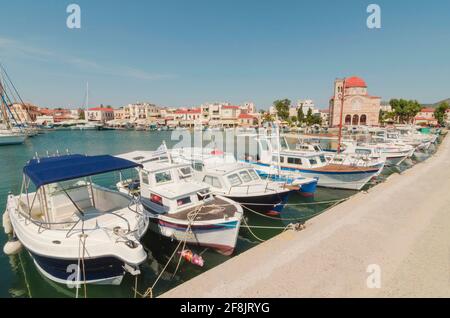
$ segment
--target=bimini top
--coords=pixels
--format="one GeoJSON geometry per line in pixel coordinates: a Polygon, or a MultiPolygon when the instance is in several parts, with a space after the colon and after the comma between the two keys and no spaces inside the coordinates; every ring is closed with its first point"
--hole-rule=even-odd
{"type": "Polygon", "coordinates": [[[30,160],[23,170],[24,174],[30,178],[37,188],[49,184],[64,181],[120,170],[138,167],[142,166],[138,163],[108,155],[92,156],[88,156],[75,154],[69,155],[30,160]]]}

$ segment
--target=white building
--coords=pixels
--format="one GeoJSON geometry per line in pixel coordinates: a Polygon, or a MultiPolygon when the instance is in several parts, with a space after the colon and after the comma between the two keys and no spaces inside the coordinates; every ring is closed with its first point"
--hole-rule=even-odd
{"type": "Polygon", "coordinates": [[[86,111],[85,119],[89,121],[93,121],[100,122],[104,123],[111,120],[114,120],[114,110],[111,108],[105,108],[99,107],[97,108],[91,108],[86,111]]]}
{"type": "Polygon", "coordinates": [[[125,115],[126,118],[131,120],[146,119],[158,117],[162,116],[161,115],[161,107],[156,106],[156,105],[144,102],[144,103],[139,102],[134,104],[130,104],[124,107],[125,115]]]}

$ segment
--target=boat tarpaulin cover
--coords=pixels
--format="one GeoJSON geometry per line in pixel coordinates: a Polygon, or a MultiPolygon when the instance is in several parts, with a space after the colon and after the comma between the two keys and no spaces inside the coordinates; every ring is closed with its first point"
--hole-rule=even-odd
{"type": "Polygon", "coordinates": [[[143,167],[139,164],[128,160],[107,155],[93,156],[88,156],[76,154],[69,155],[30,160],[23,170],[24,174],[30,178],[37,188],[47,184],[70,180],[115,171],[138,167],[143,167]]]}

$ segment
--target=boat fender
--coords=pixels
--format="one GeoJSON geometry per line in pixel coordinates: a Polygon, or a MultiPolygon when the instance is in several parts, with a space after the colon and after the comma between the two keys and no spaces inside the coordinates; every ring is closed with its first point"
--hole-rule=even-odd
{"type": "Polygon", "coordinates": [[[22,249],[22,245],[20,241],[16,238],[14,238],[10,240],[4,245],[3,251],[6,255],[10,256],[18,254],[21,250],[22,249]]]}
{"type": "Polygon", "coordinates": [[[192,264],[202,267],[204,266],[204,261],[201,255],[194,254],[191,250],[187,249],[180,252],[178,252],[181,256],[184,259],[192,264]]]}
{"type": "Polygon", "coordinates": [[[5,211],[2,218],[2,222],[4,229],[5,234],[11,234],[13,233],[13,229],[12,225],[8,211],[5,211]]]}

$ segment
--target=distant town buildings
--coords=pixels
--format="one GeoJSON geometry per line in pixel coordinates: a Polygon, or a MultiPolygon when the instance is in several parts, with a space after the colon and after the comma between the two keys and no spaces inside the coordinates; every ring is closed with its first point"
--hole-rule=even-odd
{"type": "Polygon", "coordinates": [[[362,79],[358,77],[352,77],[345,79],[345,88],[344,86],[344,79],[336,79],[334,85],[334,96],[330,99],[329,112],[330,112],[329,123],[330,128],[339,126],[341,119],[341,109],[342,111],[342,123],[346,126],[359,126],[357,125],[379,126],[379,117],[381,98],[379,97],[369,95],[366,82],[362,79]],[[344,99],[344,104],[342,108],[342,94],[344,99]]]}
{"type": "Polygon", "coordinates": [[[89,121],[93,121],[98,122],[105,123],[109,121],[114,120],[114,110],[111,108],[98,107],[96,108],[89,108],[85,113],[85,119],[89,121]]]}
{"type": "Polygon", "coordinates": [[[429,125],[436,125],[439,123],[438,122],[434,115],[435,109],[433,108],[422,108],[420,112],[416,115],[414,119],[414,123],[418,125],[424,124],[429,125]]]}
{"type": "Polygon", "coordinates": [[[19,122],[30,123],[36,121],[37,116],[41,115],[40,114],[38,106],[33,105],[29,103],[16,103],[12,105],[11,110],[13,116],[15,120],[19,122]]]}

